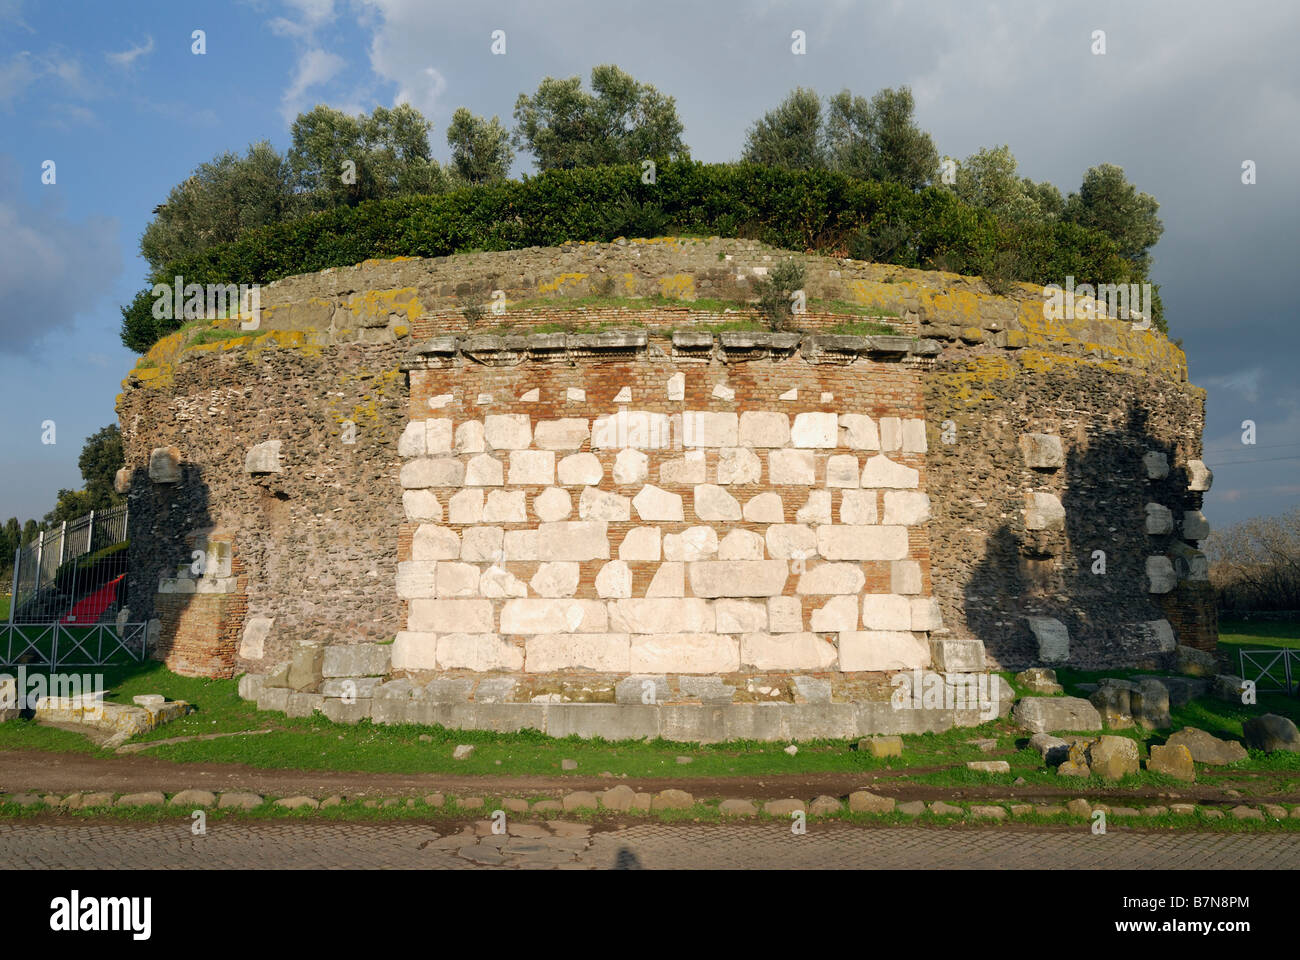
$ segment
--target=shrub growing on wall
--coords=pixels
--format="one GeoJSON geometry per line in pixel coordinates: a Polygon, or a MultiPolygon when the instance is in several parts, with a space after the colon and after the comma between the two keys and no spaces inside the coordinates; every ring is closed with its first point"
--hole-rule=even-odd
{"type": "MultiPolygon", "coordinates": [[[[945,189],[928,188],[915,192],[898,185],[857,179],[839,172],[662,160],[654,184],[642,184],[639,164],[549,171],[525,180],[492,182],[435,195],[397,197],[333,209],[251,231],[237,239],[168,264],[149,284],[182,276],[185,283],[266,283],[286,276],[396,256],[437,257],[469,250],[505,250],[583,240],[605,240],[620,225],[663,223],[680,232],[752,238],[780,248],[859,256],[907,267],[943,267],[971,273],[1015,271],[1006,279],[1059,284],[1070,274],[1080,283],[1143,282],[1143,269],[1122,258],[1114,242],[1096,230],[1067,222],[1002,223],[994,214],[964,204],[945,189]]],[[[146,288],[123,310],[122,343],[140,353],[185,321],[154,318],[152,293],[146,288]]]]}

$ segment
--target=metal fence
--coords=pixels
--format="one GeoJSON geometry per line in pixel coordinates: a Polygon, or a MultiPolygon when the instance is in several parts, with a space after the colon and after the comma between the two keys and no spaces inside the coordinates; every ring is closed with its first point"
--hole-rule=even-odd
{"type": "Polygon", "coordinates": [[[124,623],[119,630],[115,624],[101,623],[88,626],[73,626],[60,623],[28,624],[0,624],[0,667],[26,665],[54,670],[71,666],[99,666],[143,661],[146,651],[147,623],[124,623]]]}
{"type": "MultiPolygon", "coordinates": [[[[104,587],[104,583],[127,572],[126,550],[95,564],[70,563],[76,560],[126,541],[128,509],[124,504],[104,511],[95,511],[42,533],[38,538],[15,553],[9,623],[47,622],[73,615],[70,611],[87,593],[104,587]]],[[[98,602],[90,605],[97,618],[116,615],[118,603],[114,601],[102,608],[98,602]]]]}
{"type": "Polygon", "coordinates": [[[1271,648],[1238,652],[1242,679],[1253,681],[1258,692],[1271,692],[1300,693],[1300,649],[1284,648],[1271,648]]]}

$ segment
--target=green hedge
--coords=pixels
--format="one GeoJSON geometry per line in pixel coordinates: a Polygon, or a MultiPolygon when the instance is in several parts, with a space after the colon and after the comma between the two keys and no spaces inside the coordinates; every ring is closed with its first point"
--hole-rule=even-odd
{"type": "MultiPolygon", "coordinates": [[[[462,252],[556,245],[573,240],[610,240],[645,222],[663,222],[679,233],[753,238],[780,248],[859,256],[908,267],[937,268],[1033,283],[1062,283],[1069,273],[1080,283],[1141,282],[1145,280],[1104,234],[1069,223],[1001,224],[990,212],[960,203],[947,189],[929,188],[915,193],[894,184],[865,181],[826,171],[792,171],[749,164],[707,164],[679,160],[658,165],[656,185],[642,184],[640,166],[612,166],[548,172],[532,178],[469,187],[443,194],[372,201],[250,231],[237,240],[171,264],[149,283],[168,282],[178,274],[188,283],[266,283],[285,276],[399,256],[437,257],[462,252]]],[[[152,316],[153,296],[147,287],[122,312],[121,341],[138,353],[181,326],[183,320],[157,320],[152,316]]]]}

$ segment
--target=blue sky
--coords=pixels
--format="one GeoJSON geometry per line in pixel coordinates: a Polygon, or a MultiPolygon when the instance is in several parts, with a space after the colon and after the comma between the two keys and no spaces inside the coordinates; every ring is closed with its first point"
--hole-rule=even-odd
{"type": "Polygon", "coordinates": [[[353,112],[409,100],[432,120],[434,152],[446,159],[445,126],[458,105],[509,122],[515,97],[547,76],[587,75],[595,64],[612,62],[676,98],[693,156],[710,162],[736,158],[749,124],[797,85],[869,95],[884,86],[912,85],[919,119],[943,153],[962,158],[981,147],[1009,143],[1025,175],[1074,190],[1089,166],[1111,161],[1160,202],[1166,233],[1153,253],[1171,330],[1189,352],[1192,381],[1210,391],[1206,459],[1217,474],[1205,512],[1218,526],[1300,504],[1300,384],[1293,370],[1300,355],[1293,292],[1300,197],[1300,68],[1292,50],[1300,9],[1277,3],[1238,9],[1198,2],[1055,4],[833,0],[626,4],[603,0],[455,5],[405,0],[251,0],[225,3],[0,1],[0,369],[5,415],[1,420],[0,518],[40,516],[52,507],[58,487],[80,487],[76,460],[86,436],[114,419],[113,400],[134,358],[118,341],[119,311],[145,279],[137,242],[154,206],[199,163],[263,138],[285,150],[292,116],[320,101],[353,112]],[[795,57],[789,50],[792,29],[807,31],[808,53],[795,57]],[[1242,446],[1240,424],[1248,418],[1257,424],[1257,445],[1242,446]],[[507,55],[491,56],[490,36],[506,30],[507,55]],[[1240,183],[1241,162],[1257,163],[1257,184],[1240,183]],[[1107,53],[1092,55],[1092,32],[1106,30],[1107,53]],[[191,33],[205,30],[206,55],[193,55],[191,33]],[[45,420],[56,422],[56,444],[40,443],[45,420]],[[56,162],[56,184],[40,182],[46,159],[56,162]]]}

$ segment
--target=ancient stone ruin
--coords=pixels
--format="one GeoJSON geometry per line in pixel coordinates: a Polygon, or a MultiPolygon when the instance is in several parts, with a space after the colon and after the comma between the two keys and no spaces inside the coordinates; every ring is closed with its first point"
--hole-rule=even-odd
{"type": "Polygon", "coordinates": [[[1173,666],[1180,646],[1213,652],[1217,629],[1200,542],[1209,530],[1199,508],[1212,477],[1199,459],[1205,394],[1187,383],[1184,353],[1146,324],[1107,318],[1048,319],[1041,289],[1022,284],[996,296],[978,279],[776,251],[748,241],[664,239],[365,263],[283,280],[264,288],[258,328],[188,345],[184,332],[160,341],[129,376],[118,407],[129,463],[118,480],[131,499],[131,619],[155,619],[156,655],[181,674],[245,678],[241,688],[263,708],[353,720],[694,740],[866,735],[981,723],[982,702],[897,696],[899,679],[944,673],[948,687],[991,668],[1173,666]],[[740,328],[716,302],[752,298],[754,280],[787,256],[805,262],[810,309],[791,331],[740,328]],[[898,333],[853,335],[872,310],[898,333]]]}

